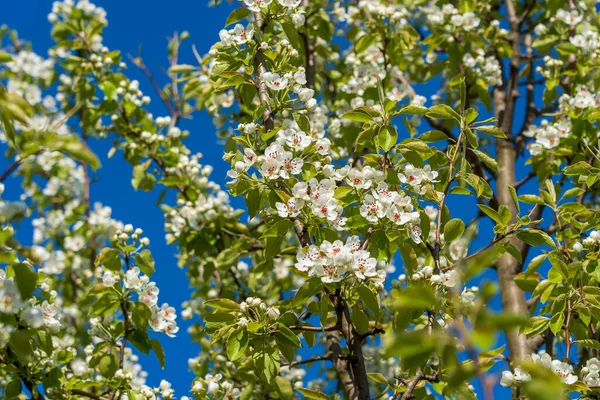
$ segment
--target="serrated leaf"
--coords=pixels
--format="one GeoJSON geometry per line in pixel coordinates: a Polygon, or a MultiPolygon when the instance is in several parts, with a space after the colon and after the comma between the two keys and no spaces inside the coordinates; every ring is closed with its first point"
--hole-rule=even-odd
{"type": "Polygon", "coordinates": [[[503,139],[507,138],[505,133],[499,128],[495,126],[491,125],[487,125],[489,126],[479,126],[473,127],[477,130],[485,134],[495,137],[503,139]]]}
{"type": "Polygon", "coordinates": [[[240,306],[237,302],[226,298],[216,299],[208,300],[204,302],[204,306],[214,308],[218,310],[225,310],[229,311],[232,310],[234,311],[239,310],[240,306]]]}
{"type": "Polygon", "coordinates": [[[592,167],[591,165],[584,161],[581,161],[569,166],[564,170],[564,174],[568,176],[579,175],[585,176],[589,175],[590,171],[592,167]]]}
{"type": "Polygon", "coordinates": [[[495,159],[483,152],[475,149],[469,149],[473,152],[474,152],[478,159],[480,160],[487,166],[493,170],[497,172],[498,170],[498,165],[495,159]]]}
{"type": "Polygon", "coordinates": [[[461,119],[460,115],[454,110],[450,107],[444,104],[435,105],[430,107],[426,115],[431,118],[442,119],[453,119],[460,123],[461,119]]]}

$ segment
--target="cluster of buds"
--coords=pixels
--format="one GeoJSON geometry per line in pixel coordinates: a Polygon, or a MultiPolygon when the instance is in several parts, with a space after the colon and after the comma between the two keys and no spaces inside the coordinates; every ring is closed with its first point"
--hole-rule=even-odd
{"type": "Polygon", "coordinates": [[[140,228],[136,228],[135,231],[131,224],[128,224],[123,227],[123,230],[117,230],[113,236],[112,241],[117,242],[124,243],[131,239],[134,243],[138,241],[141,246],[147,246],[150,244],[150,240],[146,237],[139,238],[144,231],[140,228]]]}
{"type": "Polygon", "coordinates": [[[259,298],[253,297],[249,297],[240,304],[240,310],[238,324],[243,327],[248,325],[252,321],[259,321],[267,318],[271,321],[275,321],[279,319],[280,315],[280,311],[275,307],[270,307],[259,298]]]}

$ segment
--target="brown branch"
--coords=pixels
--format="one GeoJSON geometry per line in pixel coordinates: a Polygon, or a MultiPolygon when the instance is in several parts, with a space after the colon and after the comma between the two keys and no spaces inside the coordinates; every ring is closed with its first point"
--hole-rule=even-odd
{"type": "Polygon", "coordinates": [[[108,400],[108,399],[99,395],[85,391],[76,389],[72,389],[70,392],[75,395],[82,396],[92,399],[97,400],[108,400]]]}
{"type": "Polygon", "coordinates": [[[138,58],[133,58],[129,53],[128,58],[144,73],[149,80],[154,89],[157,93],[167,108],[170,115],[172,119],[175,119],[176,111],[170,101],[166,94],[159,85],[151,71],[147,68],[143,60],[142,54],[142,50],[141,45],[138,51],[138,58]]]}
{"type": "Polygon", "coordinates": [[[303,360],[292,362],[286,365],[282,363],[282,366],[288,366],[289,368],[293,368],[302,365],[320,361],[331,361],[332,359],[331,355],[325,355],[323,356],[318,356],[303,360]]]}
{"type": "Polygon", "coordinates": [[[317,327],[311,326],[294,325],[289,327],[290,330],[304,331],[317,332],[326,332],[339,331],[339,330],[338,326],[317,327]]]}

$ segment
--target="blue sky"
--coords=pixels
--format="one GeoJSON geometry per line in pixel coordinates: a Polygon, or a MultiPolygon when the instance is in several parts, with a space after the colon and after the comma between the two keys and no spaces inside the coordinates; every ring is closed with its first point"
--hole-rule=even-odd
{"type": "MultiPolygon", "coordinates": [[[[191,47],[194,43],[200,53],[205,53],[218,38],[218,34],[233,6],[225,3],[216,7],[209,7],[207,0],[170,0],[165,2],[156,0],[97,0],[96,4],[107,9],[109,25],[105,31],[104,44],[111,49],[120,49],[123,55],[137,55],[138,46],[142,46],[146,65],[153,71],[160,82],[165,83],[161,71],[167,64],[166,51],[167,37],[174,32],[187,30],[192,37],[182,45],[182,63],[194,63],[191,47]]],[[[164,245],[163,215],[155,205],[158,193],[135,192],[131,186],[131,168],[118,154],[109,160],[105,159],[110,145],[110,140],[91,142],[92,147],[103,160],[103,168],[96,174],[99,179],[93,183],[91,191],[92,201],[99,201],[113,208],[113,217],[143,229],[152,242],[151,249],[156,260],[157,272],[154,277],[161,291],[158,301],[170,303],[179,309],[182,302],[188,298],[190,293],[184,271],[177,267],[173,249],[164,245]]],[[[20,37],[33,43],[34,50],[43,56],[52,44],[49,34],[50,26],[46,18],[52,2],[48,0],[27,0],[13,1],[1,0],[3,4],[0,16],[0,23],[18,30],[20,37]]],[[[167,357],[166,370],[161,370],[152,355],[142,362],[149,375],[148,384],[157,385],[163,377],[172,383],[178,396],[187,394],[193,375],[188,371],[187,359],[196,355],[198,347],[192,343],[186,331],[188,324],[180,319],[181,329],[176,338],[162,340],[167,357]]],[[[214,166],[213,180],[223,185],[228,165],[221,160],[222,146],[217,140],[212,122],[205,112],[194,116],[194,121],[184,121],[183,127],[193,132],[187,144],[193,152],[201,151],[204,155],[204,163],[214,166]]],[[[130,78],[140,80],[142,92],[153,97],[153,102],[149,107],[155,116],[168,114],[142,73],[132,66],[127,72],[130,78]]],[[[448,202],[454,216],[469,221],[475,213],[475,202],[462,196],[451,196],[448,202]]],[[[495,279],[494,272],[487,272],[471,284],[478,284],[481,279],[495,279]]],[[[7,185],[7,195],[16,194],[19,190],[8,180],[7,185]]],[[[479,230],[491,232],[492,226],[488,221],[483,221],[479,230]]],[[[490,306],[494,309],[500,309],[500,302],[497,297],[490,306]]],[[[424,88],[429,96],[438,88],[434,86],[424,88]]],[[[425,132],[429,128],[424,125],[419,128],[419,132],[425,132]]],[[[241,208],[242,204],[237,198],[233,203],[241,208]]],[[[486,244],[479,239],[473,247],[486,244]]],[[[522,169],[518,175],[523,176],[528,172],[522,169]]],[[[5,161],[0,161],[0,169],[4,169],[5,161]]],[[[508,394],[500,388],[497,394],[508,394]]]]}

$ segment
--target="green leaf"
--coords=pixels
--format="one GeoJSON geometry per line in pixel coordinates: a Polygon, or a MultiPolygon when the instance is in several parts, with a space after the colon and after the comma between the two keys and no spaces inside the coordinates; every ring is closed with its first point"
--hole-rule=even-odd
{"type": "Polygon", "coordinates": [[[410,104],[398,110],[398,114],[418,115],[422,116],[427,114],[428,110],[426,107],[412,104],[410,104]]]}
{"type": "Polygon", "coordinates": [[[544,317],[540,316],[530,318],[528,322],[525,326],[521,328],[521,333],[531,337],[541,333],[546,330],[549,326],[551,322],[549,318],[544,317]]]}
{"type": "Polygon", "coordinates": [[[136,349],[137,349],[144,354],[148,354],[152,348],[150,342],[147,331],[145,330],[135,329],[129,337],[130,342],[134,345],[136,349]]]}
{"type": "Polygon", "coordinates": [[[161,369],[164,369],[166,363],[165,354],[161,344],[159,340],[155,339],[151,339],[150,341],[150,345],[156,356],[159,362],[161,369]]]}
{"type": "Polygon", "coordinates": [[[23,330],[18,330],[11,333],[8,343],[10,350],[16,354],[21,364],[26,365],[33,360],[34,355],[30,335],[27,331],[23,330]]]}
{"type": "Polygon", "coordinates": [[[236,302],[232,300],[225,298],[221,298],[219,299],[215,299],[209,300],[204,302],[204,306],[214,308],[218,310],[235,311],[240,310],[240,305],[236,302]]]}
{"type": "Polygon", "coordinates": [[[478,208],[485,214],[497,223],[499,224],[503,224],[503,222],[502,218],[498,212],[492,208],[488,206],[481,204],[477,204],[478,208]]]}
{"type": "Polygon", "coordinates": [[[316,293],[320,291],[323,286],[322,281],[318,278],[313,278],[306,281],[297,291],[295,295],[292,303],[292,307],[296,307],[304,304],[311,298],[316,295],[316,293]]]}
{"type": "Polygon", "coordinates": [[[515,276],[514,280],[517,285],[521,289],[526,292],[533,292],[537,286],[539,281],[540,275],[536,273],[532,274],[526,274],[525,272],[521,272],[515,276]]]}
{"type": "Polygon", "coordinates": [[[137,265],[143,273],[149,277],[151,277],[155,271],[155,262],[150,251],[146,249],[136,255],[134,259],[137,265]]]}
{"type": "Polygon", "coordinates": [[[242,74],[238,73],[233,73],[223,78],[214,89],[216,91],[220,91],[231,87],[235,87],[245,82],[245,78],[242,74]]]}
{"type": "Polygon", "coordinates": [[[365,34],[356,40],[354,47],[354,51],[357,55],[362,53],[374,43],[378,40],[378,36],[373,32],[372,31],[365,34]]]}
{"type": "Polygon", "coordinates": [[[564,199],[578,196],[585,192],[582,188],[576,187],[569,189],[562,195],[561,199],[564,199]]]}
{"type": "Polygon", "coordinates": [[[556,247],[551,237],[543,231],[531,229],[525,229],[518,233],[517,232],[517,237],[524,242],[533,246],[540,246],[544,244],[554,248],[556,247]]]}
{"type": "Polygon", "coordinates": [[[248,17],[251,13],[251,11],[246,7],[241,7],[231,12],[226,21],[225,26],[228,26],[248,17]]]}
{"type": "Polygon", "coordinates": [[[536,195],[529,194],[525,194],[518,197],[519,200],[525,203],[539,205],[544,205],[546,204],[544,200],[540,197],[536,195]]]}
{"type": "Polygon", "coordinates": [[[517,212],[517,216],[519,215],[520,211],[520,205],[518,200],[518,196],[515,188],[509,185],[507,185],[511,195],[512,200],[516,208],[517,212]]]}
{"type": "Polygon", "coordinates": [[[492,125],[487,125],[489,126],[479,126],[473,127],[477,130],[485,134],[495,137],[503,139],[507,138],[505,134],[501,129],[497,127],[492,125]]]}
{"type": "Polygon", "coordinates": [[[104,248],[99,254],[96,258],[95,263],[96,267],[101,265],[106,268],[112,271],[119,271],[121,268],[121,260],[119,256],[119,250],[112,248],[104,248]]]}
{"type": "Polygon", "coordinates": [[[32,295],[37,285],[38,274],[34,272],[32,268],[29,264],[23,263],[18,263],[13,266],[13,270],[15,274],[15,281],[19,290],[21,297],[22,301],[27,301],[32,295]]]}
{"type": "Polygon", "coordinates": [[[144,329],[149,326],[149,321],[152,316],[152,312],[149,307],[145,304],[141,302],[136,302],[133,309],[132,314],[132,319],[136,326],[140,329],[144,329]]]}
{"type": "Polygon", "coordinates": [[[220,252],[214,261],[215,265],[219,268],[224,269],[229,267],[236,263],[240,255],[238,250],[233,248],[229,248],[220,252]]]}
{"type": "Polygon", "coordinates": [[[417,138],[427,143],[430,143],[439,141],[448,140],[449,138],[445,133],[439,130],[433,130],[424,133],[417,138]]]}
{"type": "Polygon", "coordinates": [[[592,339],[582,339],[580,340],[576,340],[575,343],[578,343],[585,347],[591,348],[596,350],[600,350],[600,342],[596,340],[592,339]]]}
{"type": "Polygon", "coordinates": [[[74,159],[81,162],[87,163],[93,170],[97,170],[101,165],[101,164],[98,158],[88,147],[85,143],[79,141],[67,140],[60,140],[54,142],[50,147],[57,151],[61,151],[66,153],[74,159]]]}
{"type": "Polygon", "coordinates": [[[372,292],[370,288],[360,285],[357,290],[360,296],[361,301],[371,310],[376,314],[378,313],[380,309],[378,297],[372,292]]]}
{"type": "Polygon", "coordinates": [[[326,394],[322,392],[317,390],[307,389],[301,388],[303,389],[296,389],[298,392],[302,394],[305,398],[315,400],[327,400],[328,398],[326,394]]]}
{"type": "Polygon", "coordinates": [[[281,400],[291,400],[293,397],[293,388],[289,380],[281,376],[277,376],[275,379],[276,387],[277,392],[281,400]]]}
{"type": "Polygon", "coordinates": [[[564,313],[561,312],[552,316],[550,323],[550,328],[551,330],[555,335],[562,330],[564,322],[564,313]]]}
{"type": "Polygon", "coordinates": [[[279,354],[276,347],[270,345],[265,341],[260,345],[255,347],[255,351],[253,354],[253,358],[255,369],[255,373],[268,384],[278,375],[280,365],[279,354]]]}
{"type": "Polygon", "coordinates": [[[292,24],[287,22],[285,22],[281,24],[284,31],[290,43],[294,48],[298,48],[300,47],[300,43],[298,31],[296,27],[292,24]]]}
{"type": "Polygon", "coordinates": [[[581,161],[569,166],[564,170],[564,174],[568,176],[579,175],[585,176],[589,175],[592,168],[592,166],[586,162],[585,161],[581,161]]]}
{"type": "Polygon", "coordinates": [[[364,334],[369,331],[369,319],[367,315],[361,310],[357,308],[352,308],[352,321],[357,331],[360,335],[364,334]]]}
{"type": "Polygon", "coordinates": [[[282,323],[278,323],[278,329],[280,333],[284,336],[292,343],[297,347],[300,348],[301,344],[300,340],[296,334],[286,326],[282,323]]]}
{"type": "Polygon", "coordinates": [[[442,119],[453,119],[460,123],[461,122],[461,118],[459,114],[449,106],[442,104],[438,104],[440,105],[435,105],[429,108],[429,110],[426,115],[431,118],[442,119]]]}
{"type": "Polygon", "coordinates": [[[379,384],[389,385],[389,383],[387,379],[380,373],[367,373],[368,378],[379,384]]]}
{"type": "Polygon", "coordinates": [[[384,152],[388,152],[396,143],[398,138],[398,134],[394,128],[390,126],[385,126],[379,131],[378,136],[379,144],[384,152]]]}
{"type": "Polygon", "coordinates": [[[10,143],[11,144],[16,147],[16,143],[15,140],[16,136],[16,132],[13,124],[11,120],[4,113],[0,113],[0,116],[2,123],[7,138],[10,143]]]}
{"type": "Polygon", "coordinates": [[[551,49],[554,44],[560,40],[560,36],[556,35],[545,35],[541,37],[534,40],[532,44],[532,47],[539,50],[540,51],[545,51],[551,49]]]}
{"type": "Polygon", "coordinates": [[[444,227],[444,239],[446,243],[452,242],[456,239],[460,238],[463,234],[465,230],[465,226],[463,221],[457,218],[456,218],[447,222],[444,227]]]}
{"type": "Polygon", "coordinates": [[[5,63],[11,62],[13,60],[11,55],[8,53],[4,51],[0,50],[0,64],[5,63]]]}
{"type": "Polygon", "coordinates": [[[235,332],[228,338],[227,343],[227,352],[228,358],[232,361],[236,360],[244,354],[247,348],[248,344],[248,333],[246,329],[242,329],[235,332]]]}
{"type": "Polygon", "coordinates": [[[282,237],[294,226],[293,222],[288,219],[281,219],[271,226],[263,233],[262,238],[275,237],[282,237]]]}
{"type": "Polygon", "coordinates": [[[112,378],[117,370],[118,368],[118,363],[116,357],[111,353],[106,353],[100,357],[98,364],[98,369],[100,373],[104,376],[108,378],[112,378]]]}
{"type": "Polygon", "coordinates": [[[477,157],[480,160],[487,166],[493,170],[497,172],[498,170],[498,165],[495,159],[483,152],[474,149],[470,149],[477,157]]]}
{"type": "Polygon", "coordinates": [[[169,73],[174,74],[191,72],[195,70],[197,67],[187,64],[177,64],[179,65],[174,65],[169,68],[169,73]]]}
{"type": "Polygon", "coordinates": [[[145,162],[144,164],[138,165],[133,168],[133,177],[131,181],[132,185],[135,190],[150,191],[153,189],[156,182],[156,177],[153,175],[146,172],[146,170],[149,164],[145,162]]]}
{"type": "MultiPolygon", "coordinates": [[[[10,400],[11,399],[19,398],[19,396],[22,392],[22,384],[21,380],[17,377],[15,377],[6,385],[5,389],[5,393],[6,399],[10,400]]],[[[2,52],[0,52],[1,56],[2,52]]]]}
{"type": "Polygon", "coordinates": [[[376,118],[381,116],[378,110],[372,107],[368,106],[363,106],[350,111],[342,115],[342,118],[358,122],[371,122],[376,118]]]}

